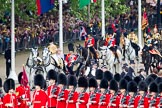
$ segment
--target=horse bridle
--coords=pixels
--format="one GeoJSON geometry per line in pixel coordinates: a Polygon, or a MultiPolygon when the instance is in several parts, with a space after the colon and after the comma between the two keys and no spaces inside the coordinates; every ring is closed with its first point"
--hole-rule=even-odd
{"type": "Polygon", "coordinates": [[[132,48],[132,51],[130,51],[129,50],[129,48],[131,44],[131,43],[130,41],[129,45],[124,45],[127,46],[128,46],[126,50],[125,48],[127,55],[131,56],[129,55],[132,54],[133,50],[132,48]],[[130,53],[129,54],[127,53],[129,51],[130,53]]]}

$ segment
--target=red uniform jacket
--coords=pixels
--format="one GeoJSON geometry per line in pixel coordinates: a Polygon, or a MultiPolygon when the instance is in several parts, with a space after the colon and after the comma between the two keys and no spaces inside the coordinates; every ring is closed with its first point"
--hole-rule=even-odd
{"type": "MultiPolygon", "coordinates": [[[[66,104],[66,108],[76,108],[76,103],[78,98],[78,93],[77,92],[74,92],[73,97],[70,99],[69,100],[73,100],[73,102],[72,103],[68,103],[66,104]]],[[[70,92],[69,93],[70,94],[70,92]]],[[[69,96],[69,95],[68,95],[69,96]]],[[[69,98],[69,97],[68,98],[69,98]]]]}
{"type": "Polygon", "coordinates": [[[30,90],[29,86],[26,87],[22,85],[18,86],[16,89],[16,93],[18,101],[18,107],[21,108],[29,108],[29,105],[28,107],[27,102],[31,101],[30,100],[30,90]]]}
{"type": "MultiPolygon", "coordinates": [[[[137,108],[140,101],[142,99],[142,96],[136,96],[136,98],[135,98],[135,107],[134,108],[137,108]]],[[[142,108],[143,105],[144,105],[144,108],[149,108],[148,98],[146,97],[144,99],[143,105],[141,107],[142,108]]],[[[140,106],[139,107],[140,107],[140,106]]]]}
{"type": "MultiPolygon", "coordinates": [[[[152,97],[148,99],[149,107],[155,108],[159,108],[158,105],[159,102],[158,101],[159,97],[155,99],[152,97]],[[151,105],[151,101],[154,101],[155,103],[151,105]]],[[[159,101],[160,101],[160,100],[159,99],[159,101]]]]}
{"type": "Polygon", "coordinates": [[[109,102],[110,104],[109,104],[108,108],[119,108],[120,98],[118,95],[116,97],[114,101],[113,100],[111,104],[110,102],[111,102],[111,98],[113,97],[111,93],[109,97],[109,102]]]}
{"type": "Polygon", "coordinates": [[[89,38],[87,37],[85,40],[85,47],[94,47],[95,43],[95,39],[93,37],[89,38]]]}
{"type": "Polygon", "coordinates": [[[119,98],[120,102],[119,100],[120,104],[119,102],[119,108],[127,108],[128,102],[128,97],[123,95],[124,94],[120,94],[119,96],[120,100],[119,98]]]}
{"type": "Polygon", "coordinates": [[[73,62],[77,59],[77,55],[73,54],[67,54],[66,58],[65,59],[66,63],[67,62],[68,67],[70,67],[73,62]]]}
{"type": "MultiPolygon", "coordinates": [[[[98,108],[107,108],[107,107],[109,103],[110,95],[108,94],[105,95],[105,100],[102,101],[103,103],[101,105],[100,104],[98,108]]],[[[102,94],[101,96],[100,94],[100,100],[101,98],[102,94]]],[[[101,100],[99,101],[101,102],[101,100]]]]}
{"type": "MultiPolygon", "coordinates": [[[[57,107],[55,108],[66,108],[66,101],[68,98],[68,92],[69,94],[68,90],[64,90],[64,94],[62,98],[64,98],[64,100],[58,101],[57,102],[57,107]]],[[[61,90],[60,89],[60,91],[61,91],[61,90]]],[[[60,93],[60,92],[59,91],[59,93],[60,93]]],[[[59,94],[58,93],[58,95],[59,95],[59,94]]],[[[57,99],[58,99],[58,98],[57,97],[57,99]]]]}
{"type": "Polygon", "coordinates": [[[4,108],[9,108],[4,105],[11,103],[12,105],[13,103],[13,107],[8,107],[11,108],[18,108],[18,103],[17,98],[15,94],[11,94],[7,93],[4,97],[3,100],[4,108]]]}
{"type": "Polygon", "coordinates": [[[33,102],[32,100],[33,104],[33,108],[41,108],[43,105],[45,108],[46,104],[46,103],[48,99],[48,98],[44,90],[40,90],[38,91],[34,91],[33,98],[33,102]]]}
{"type": "Polygon", "coordinates": [[[128,94],[126,102],[127,106],[131,107],[129,108],[134,108],[135,104],[135,98],[137,97],[132,97],[129,95],[128,94]]]}
{"type": "Polygon", "coordinates": [[[48,95],[48,107],[56,107],[57,104],[57,96],[59,92],[59,87],[56,86],[56,85],[52,85],[47,88],[47,95],[48,95]],[[54,94],[52,92],[53,89],[56,89],[55,93],[54,94]],[[52,95],[55,95],[55,96],[52,96],[52,95]],[[55,97],[56,96],[56,97],[55,97]]]}
{"type": "MultiPolygon", "coordinates": [[[[92,101],[96,101],[96,103],[91,104],[87,104],[89,105],[89,108],[98,108],[98,104],[100,99],[100,94],[98,93],[96,93],[96,95],[92,100],[92,101]]],[[[90,93],[89,95],[89,99],[90,101],[90,96],[94,94],[92,93],[90,93]]]]}
{"type": "Polygon", "coordinates": [[[4,108],[3,105],[3,100],[4,99],[0,98],[0,108],[4,108]]]}
{"type": "Polygon", "coordinates": [[[78,101],[77,105],[78,107],[76,108],[87,108],[88,98],[89,100],[89,94],[85,92],[83,97],[81,98],[80,99],[80,100],[84,100],[84,102],[80,103],[78,101]]]}
{"type": "Polygon", "coordinates": [[[162,107],[162,96],[161,96],[157,98],[157,106],[158,108],[162,107]]]}

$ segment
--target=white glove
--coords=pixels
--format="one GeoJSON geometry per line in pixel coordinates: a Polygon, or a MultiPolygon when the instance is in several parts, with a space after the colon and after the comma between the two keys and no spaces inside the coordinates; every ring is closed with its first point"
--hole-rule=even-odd
{"type": "Polygon", "coordinates": [[[24,93],[21,97],[23,100],[25,98],[25,94],[24,93]]]}
{"type": "Polygon", "coordinates": [[[154,44],[157,44],[159,42],[155,41],[154,44]]]}

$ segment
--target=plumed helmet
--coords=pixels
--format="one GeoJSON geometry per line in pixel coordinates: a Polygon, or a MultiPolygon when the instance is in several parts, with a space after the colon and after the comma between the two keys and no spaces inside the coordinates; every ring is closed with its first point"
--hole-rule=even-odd
{"type": "Polygon", "coordinates": [[[15,89],[15,83],[13,79],[7,79],[4,83],[3,88],[4,86],[4,91],[7,93],[10,91],[8,90],[15,89]]]}
{"type": "Polygon", "coordinates": [[[147,85],[145,81],[140,81],[138,85],[138,87],[139,91],[143,91],[147,92],[147,85]]]}
{"type": "Polygon", "coordinates": [[[87,78],[83,77],[80,77],[78,81],[78,86],[81,87],[87,88],[88,87],[88,83],[87,78]]]}
{"type": "Polygon", "coordinates": [[[97,69],[96,72],[96,78],[97,80],[101,80],[103,77],[103,71],[101,69],[97,69]]]}
{"type": "Polygon", "coordinates": [[[2,87],[2,79],[0,77],[0,87],[2,87]]]}
{"type": "Polygon", "coordinates": [[[159,82],[158,88],[158,92],[161,93],[162,91],[162,81],[160,84],[159,82]]]}
{"type": "Polygon", "coordinates": [[[117,72],[114,76],[114,78],[118,83],[121,79],[121,75],[118,73],[117,72]]]}
{"type": "Polygon", "coordinates": [[[145,80],[148,87],[152,81],[153,83],[154,79],[153,78],[149,76],[149,78],[148,76],[145,80]]]}
{"type": "Polygon", "coordinates": [[[133,80],[132,79],[131,77],[127,75],[127,76],[124,77],[124,80],[125,78],[128,82],[133,80]]]}
{"type": "Polygon", "coordinates": [[[23,72],[20,72],[18,75],[18,80],[19,84],[21,84],[21,80],[22,78],[23,72]]]}
{"type": "Polygon", "coordinates": [[[129,92],[135,92],[133,93],[137,92],[137,83],[134,81],[130,81],[129,83],[128,81],[127,90],[129,92]]]}
{"type": "Polygon", "coordinates": [[[134,78],[134,80],[137,84],[137,86],[142,79],[140,78],[142,77],[137,76],[134,78]]]}
{"type": "Polygon", "coordinates": [[[127,80],[123,79],[121,79],[119,83],[119,89],[123,89],[127,90],[127,82],[128,84],[127,80]]]}
{"type": "Polygon", "coordinates": [[[68,85],[67,84],[67,78],[65,74],[61,73],[60,73],[57,78],[58,82],[58,84],[68,85]]]}
{"type": "Polygon", "coordinates": [[[112,79],[110,82],[110,90],[114,90],[116,93],[118,90],[118,85],[115,79],[112,79]]]}
{"type": "Polygon", "coordinates": [[[96,79],[92,77],[92,78],[89,79],[89,87],[92,87],[97,88],[98,86],[96,79]]]}
{"type": "Polygon", "coordinates": [[[108,80],[109,82],[113,77],[113,76],[111,72],[109,71],[105,71],[104,74],[104,78],[108,80]]]}
{"type": "Polygon", "coordinates": [[[57,72],[52,69],[48,71],[47,76],[49,80],[51,79],[57,81],[57,72]]]}
{"type": "Polygon", "coordinates": [[[102,88],[107,89],[108,87],[108,81],[106,79],[102,79],[100,83],[100,88],[102,88]]]}
{"type": "Polygon", "coordinates": [[[157,77],[157,75],[155,74],[151,74],[147,77],[151,77],[155,80],[157,77]]]}
{"type": "Polygon", "coordinates": [[[77,83],[77,81],[76,76],[72,75],[71,74],[68,78],[68,85],[72,85],[72,86],[76,87],[77,83]]]}
{"type": "Polygon", "coordinates": [[[68,46],[68,50],[70,51],[74,51],[74,44],[73,43],[69,43],[68,46]]]}
{"type": "Polygon", "coordinates": [[[45,84],[44,86],[44,79],[43,75],[39,74],[37,74],[36,76],[35,74],[34,81],[34,85],[36,86],[40,86],[40,88],[44,88],[45,84]]]}
{"type": "Polygon", "coordinates": [[[152,82],[149,87],[149,91],[152,92],[153,92],[157,93],[158,91],[158,85],[154,82],[152,82]]]}
{"type": "Polygon", "coordinates": [[[162,82],[162,78],[161,77],[157,77],[155,80],[156,83],[158,84],[162,82]]]}

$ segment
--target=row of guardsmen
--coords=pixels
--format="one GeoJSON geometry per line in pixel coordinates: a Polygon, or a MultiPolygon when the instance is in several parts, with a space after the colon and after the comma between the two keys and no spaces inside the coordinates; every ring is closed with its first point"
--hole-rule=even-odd
{"type": "Polygon", "coordinates": [[[162,108],[162,78],[154,74],[149,75],[146,79],[142,79],[138,76],[132,79],[131,77],[125,76],[121,78],[120,74],[111,75],[113,74],[108,71],[104,72],[99,69],[96,72],[96,77],[88,78],[83,76],[77,79],[75,76],[71,75],[67,76],[62,73],[58,73],[53,70],[49,71],[47,76],[49,80],[49,85],[45,91],[44,84],[45,80],[41,74],[37,74],[34,78],[35,90],[31,99],[30,96],[30,90],[28,85],[24,85],[22,78],[22,73],[19,74],[18,77],[20,85],[15,89],[15,84],[13,79],[7,79],[4,83],[3,87],[6,94],[3,94],[2,89],[2,80],[1,80],[0,104],[0,108],[27,108],[31,107],[36,108],[162,108]]]}

